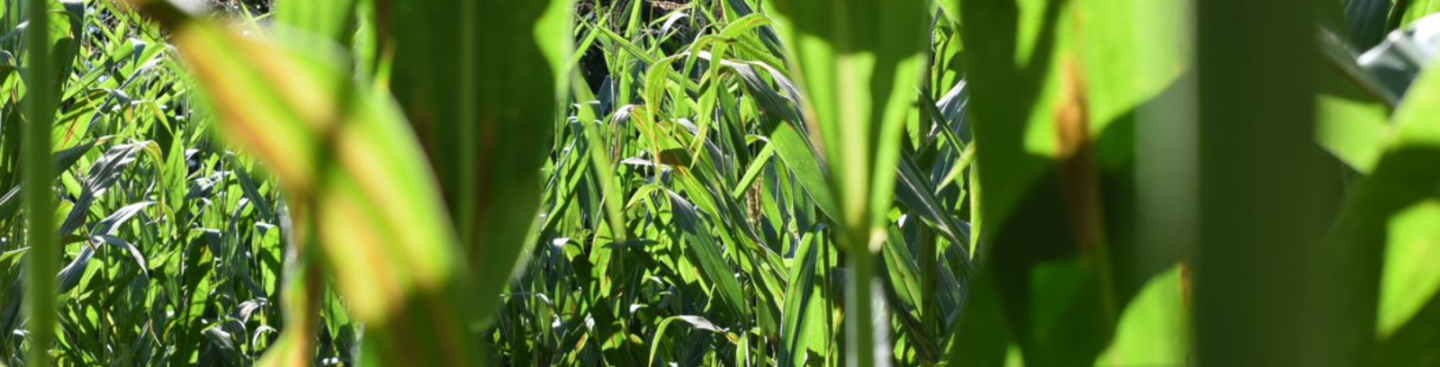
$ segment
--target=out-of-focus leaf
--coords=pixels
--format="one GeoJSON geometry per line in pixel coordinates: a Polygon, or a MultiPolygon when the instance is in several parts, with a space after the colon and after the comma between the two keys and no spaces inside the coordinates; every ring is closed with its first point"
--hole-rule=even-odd
{"type": "MultiPolygon", "coordinates": [[[[977,257],[988,269],[980,270],[961,319],[952,361],[997,365],[1022,358],[1031,365],[1074,365],[1094,363],[1112,334],[1123,306],[1157,265],[1136,266],[1128,252],[1133,249],[1135,184],[1139,131],[1176,129],[1183,121],[1180,84],[1193,69],[1187,5],[1181,3],[1116,0],[1084,1],[1019,0],[1015,1],[952,1],[962,19],[968,116],[973,118],[976,167],[971,173],[979,231],[977,257]],[[1144,119],[1145,112],[1162,110],[1164,118],[1144,119]],[[985,293],[1001,299],[981,305],[985,293]]],[[[1164,174],[1172,174],[1177,167],[1166,165],[1164,174]]]]}
{"type": "MultiPolygon", "coordinates": [[[[1390,33],[1386,40],[1361,54],[1357,61],[1364,69],[1370,71],[1384,88],[1388,100],[1404,96],[1412,83],[1424,68],[1430,64],[1440,50],[1440,17],[1426,17],[1412,22],[1408,22],[1405,26],[1390,33]]],[[[1438,8],[1440,3],[1434,3],[1438,8]]]]}
{"type": "Polygon", "coordinates": [[[967,366],[1007,366],[1024,365],[1022,357],[1013,351],[1018,350],[1014,332],[1011,329],[1000,291],[990,268],[984,268],[971,281],[973,288],[956,322],[952,338],[955,338],[949,357],[950,365],[967,366]]]}
{"type": "Polygon", "coordinates": [[[1189,9],[1186,3],[1174,1],[1100,0],[1094,1],[1074,2],[1075,16],[1085,20],[1079,25],[1084,28],[1080,36],[1081,47],[1074,49],[1081,57],[1086,80],[1094,82],[1086,83],[1090,117],[1090,131],[1093,136],[1099,136],[1114,123],[1119,122],[1147,103],[1157,98],[1175,83],[1182,75],[1191,71],[1190,60],[1193,55],[1186,28],[1182,25],[1189,9]]]}
{"type": "Polygon", "coordinates": [[[1367,48],[1373,46],[1382,40],[1387,29],[1387,19],[1392,7],[1392,0],[1345,0],[1343,4],[1350,44],[1359,48],[1367,48]]]}
{"type": "Polygon", "coordinates": [[[1440,221],[1440,202],[1427,200],[1405,209],[1393,216],[1388,225],[1389,238],[1385,247],[1384,267],[1381,280],[1377,334],[1382,338],[1387,338],[1417,314],[1435,295],[1440,288],[1440,270],[1431,265],[1433,260],[1440,256],[1440,221]]]}
{"type": "Polygon", "coordinates": [[[1390,11],[1388,25],[1389,29],[1398,29],[1407,27],[1419,21],[1427,16],[1440,11],[1440,3],[1428,0],[1396,0],[1394,6],[1390,11]]]}
{"type": "MultiPolygon", "coordinates": [[[[1429,152],[1440,147],[1440,124],[1435,123],[1436,107],[1440,100],[1440,73],[1435,68],[1431,67],[1421,74],[1393,118],[1399,129],[1396,143],[1381,161],[1374,174],[1354,201],[1365,200],[1344,218],[1365,223],[1370,236],[1388,233],[1382,263],[1375,333],[1387,343],[1405,343],[1405,339],[1421,338],[1434,342],[1435,338],[1414,333],[1395,335],[1431,301],[1440,285],[1440,274],[1420,263],[1431,257],[1425,254],[1436,251],[1437,234],[1432,230],[1438,217],[1435,201],[1439,196],[1432,185],[1440,181],[1428,174],[1419,174],[1424,164],[1420,160],[1440,156],[1429,152]]],[[[1338,237],[1354,240],[1373,237],[1338,237]]],[[[1351,246],[1365,246],[1358,243],[1350,243],[1351,246]]]]}
{"type": "MultiPolygon", "coordinates": [[[[970,113],[974,120],[975,140],[978,145],[976,166],[980,173],[981,215],[987,226],[1002,227],[1015,207],[1049,163],[1047,158],[1054,155],[1054,97],[1059,78],[1043,78],[1048,74],[1060,74],[1055,59],[1064,54],[1064,38],[1057,30],[1065,18],[1062,4],[1028,0],[1020,4],[1009,1],[991,2],[963,2],[965,52],[968,86],[971,90],[970,113]]],[[[996,231],[982,231],[982,243],[996,231]]]]}
{"type": "Polygon", "coordinates": [[[1185,270],[1183,266],[1177,266],[1152,278],[1128,305],[1119,320],[1114,338],[1109,347],[1096,361],[1096,366],[1183,366],[1191,363],[1189,313],[1183,275],[1185,270]]]}
{"type": "Polygon", "coordinates": [[[218,326],[205,329],[202,333],[211,342],[210,347],[218,349],[225,360],[230,361],[240,360],[240,354],[237,350],[231,335],[220,328],[218,326]]]}
{"type": "Polygon", "coordinates": [[[1440,176],[1432,167],[1435,160],[1440,158],[1440,126],[1435,119],[1440,101],[1440,70],[1432,66],[1424,71],[1414,83],[1393,116],[1395,135],[1366,179],[1352,192],[1336,224],[1325,259],[1328,273],[1336,275],[1320,281],[1332,284],[1335,295],[1325,309],[1344,338],[1341,353],[1358,356],[1367,345],[1380,344],[1373,354],[1375,363],[1414,363],[1428,358],[1430,348],[1414,348],[1419,345],[1434,345],[1437,334],[1425,324],[1433,322],[1430,313],[1434,290],[1429,269],[1414,266],[1411,261],[1421,261],[1432,237],[1434,201],[1440,200],[1440,176]]]}
{"type": "Polygon", "coordinates": [[[1336,36],[1328,32],[1321,35],[1319,44],[1329,67],[1320,68],[1320,94],[1317,100],[1317,138],[1322,146],[1350,166],[1362,173],[1370,171],[1383,153],[1394,133],[1388,120],[1390,111],[1388,104],[1397,102],[1403,90],[1395,91],[1386,89],[1371,72],[1359,65],[1350,49],[1336,36]]]}
{"type": "Polygon", "coordinates": [[[570,49],[569,20],[573,9],[571,0],[509,1],[446,0],[442,1],[391,1],[395,16],[395,33],[397,44],[395,91],[433,164],[465,251],[462,258],[470,265],[472,294],[477,303],[473,314],[482,326],[489,323],[499,306],[497,295],[512,276],[524,250],[530,247],[525,238],[537,221],[541,187],[539,170],[548,152],[558,98],[568,79],[562,69],[570,49]]]}
{"type": "MultiPolygon", "coordinates": [[[[131,2],[166,27],[206,94],[226,136],[263,161],[284,185],[297,219],[316,232],[297,235],[298,239],[313,235],[354,315],[367,324],[366,346],[376,353],[366,358],[381,364],[467,365],[472,358],[458,288],[464,266],[455,252],[459,248],[421,150],[392,102],[367,88],[357,87],[341,63],[323,48],[294,49],[239,35],[190,17],[166,2],[136,0],[131,2]]],[[[281,338],[298,345],[283,346],[271,361],[289,365],[309,363],[308,336],[281,338]]]]}
{"type": "Polygon", "coordinates": [[[280,0],[273,3],[275,16],[279,22],[310,33],[310,37],[338,42],[346,42],[349,38],[347,33],[353,32],[353,25],[357,0],[280,0]]]}

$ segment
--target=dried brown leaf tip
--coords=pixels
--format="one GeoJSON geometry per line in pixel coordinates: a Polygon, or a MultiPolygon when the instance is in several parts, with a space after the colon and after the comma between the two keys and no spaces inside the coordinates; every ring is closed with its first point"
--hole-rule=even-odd
{"type": "Polygon", "coordinates": [[[661,10],[668,11],[675,11],[683,8],[688,5],[682,2],[676,2],[660,0],[648,0],[651,6],[661,10]]]}

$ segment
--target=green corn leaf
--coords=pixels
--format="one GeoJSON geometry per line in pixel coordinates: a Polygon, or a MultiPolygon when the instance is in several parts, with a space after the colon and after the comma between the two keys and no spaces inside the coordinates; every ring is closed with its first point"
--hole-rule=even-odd
{"type": "Polygon", "coordinates": [[[74,203],[74,210],[69,213],[59,225],[59,236],[69,235],[83,225],[92,205],[108,190],[119,181],[120,176],[126,168],[136,160],[135,155],[151,143],[136,143],[116,146],[108,151],[90,167],[89,171],[81,183],[82,189],[79,196],[74,203]]]}
{"type": "Polygon", "coordinates": [[[1380,158],[1395,133],[1389,121],[1390,108],[1387,104],[1384,90],[1369,72],[1356,63],[1355,56],[1337,36],[1328,33],[1321,35],[1319,44],[1326,57],[1327,67],[1320,69],[1320,94],[1317,100],[1317,139],[1327,150],[1354,169],[1363,173],[1369,172],[1380,158]]]}
{"type": "MultiPolygon", "coordinates": [[[[134,4],[172,31],[171,41],[180,49],[218,116],[222,133],[267,164],[285,186],[294,217],[313,229],[315,242],[356,317],[367,324],[366,349],[375,353],[370,360],[385,364],[407,363],[465,365],[472,359],[463,327],[466,318],[457,293],[464,264],[458,261],[456,241],[421,151],[392,102],[352,83],[341,65],[320,49],[299,50],[240,36],[188,16],[167,3],[138,1],[134,4]]],[[[289,365],[308,363],[307,337],[287,338],[300,344],[277,349],[277,353],[294,352],[271,361],[289,365]]]]}
{"type": "Polygon", "coordinates": [[[275,16],[278,21],[309,33],[307,36],[316,38],[320,40],[327,40],[345,43],[349,38],[355,19],[357,0],[280,0],[275,2],[275,16]]]}
{"type": "Polygon", "coordinates": [[[607,221],[611,234],[620,241],[630,236],[625,226],[624,206],[622,205],[623,197],[617,186],[614,176],[613,158],[605,152],[606,146],[598,130],[596,114],[590,102],[595,101],[595,97],[584,83],[583,78],[576,77],[577,82],[572,87],[580,106],[577,116],[588,150],[584,154],[590,158],[590,169],[599,179],[601,188],[604,192],[604,206],[607,221]]]}
{"type": "Polygon", "coordinates": [[[948,358],[952,365],[973,366],[1009,366],[1024,365],[1024,358],[1020,355],[1016,334],[1006,320],[1008,317],[997,281],[991,268],[983,268],[970,283],[972,287],[962,313],[954,324],[952,338],[956,338],[948,358]]]}
{"type": "Polygon", "coordinates": [[[1387,30],[1387,19],[1393,5],[1391,0],[1345,0],[1343,4],[1350,44],[1361,49],[1369,48],[1379,43],[1384,37],[1387,30]]]}
{"type": "MultiPolygon", "coordinates": [[[[695,329],[714,333],[723,334],[724,330],[721,329],[713,323],[700,316],[688,315],[681,315],[668,317],[659,323],[654,334],[657,339],[664,339],[667,329],[676,321],[681,321],[695,329]]],[[[656,356],[662,344],[661,340],[657,340],[652,344],[649,356],[649,365],[653,366],[657,360],[656,356]]]]}
{"type": "Polygon", "coordinates": [[[1400,365],[1422,363],[1432,354],[1423,346],[1435,343],[1434,322],[1440,315],[1434,306],[1440,286],[1440,272],[1421,264],[1434,249],[1436,212],[1435,202],[1440,199],[1440,176],[1427,167],[1440,155],[1440,125],[1435,122],[1436,103],[1440,101],[1440,72],[1432,66],[1421,73],[1392,118],[1398,132],[1367,178],[1350,197],[1332,236],[1327,266],[1345,275],[1326,278],[1337,286],[1332,299],[1338,302],[1330,308],[1346,338],[1348,355],[1359,355],[1355,346],[1376,345],[1371,363],[1378,365],[1400,365]]]}
{"type": "Polygon", "coordinates": [[[714,287],[724,305],[735,315],[743,319],[750,314],[739,282],[735,279],[734,272],[722,256],[720,246],[709,233],[695,206],[677,194],[670,192],[668,195],[676,223],[683,232],[689,244],[688,248],[694,257],[705,276],[714,287]]]}
{"type": "MultiPolygon", "coordinates": [[[[67,171],[86,153],[94,147],[95,143],[91,142],[59,152],[55,152],[52,156],[54,163],[54,170],[49,172],[56,177],[59,173],[67,171]]],[[[7,220],[16,214],[20,208],[22,183],[9,191],[4,196],[0,196],[0,220],[7,220]]]]}
{"type": "Polygon", "coordinates": [[[883,237],[887,213],[893,197],[894,177],[903,122],[916,99],[924,56],[929,9],[925,1],[883,1],[849,0],[839,1],[796,0],[776,2],[781,30],[794,57],[806,98],[803,104],[807,123],[825,152],[830,186],[837,195],[840,211],[838,220],[851,234],[841,240],[842,245],[856,249],[878,246],[882,242],[870,237],[883,237]]]}
{"type": "Polygon", "coordinates": [[[1186,306],[1188,296],[1184,276],[1185,268],[1177,266],[1151,279],[1126,308],[1118,322],[1116,334],[1109,347],[1095,362],[1095,366],[1178,366],[1187,365],[1191,359],[1189,315],[1186,306]]]}
{"type": "Polygon", "coordinates": [[[395,92],[426,149],[444,191],[445,200],[465,249],[463,258],[469,266],[480,326],[488,324],[498,308],[497,296],[510,279],[527,245],[527,234],[538,219],[541,192],[540,169],[548,151],[560,92],[565,90],[568,74],[561,70],[568,54],[571,1],[434,0],[389,2],[395,12],[396,67],[395,92]]]}
{"type": "Polygon", "coordinates": [[[1387,227],[1389,237],[1385,246],[1384,267],[1381,274],[1381,280],[1377,332],[1381,338],[1387,338],[1395,334],[1399,329],[1416,316],[1440,290],[1440,271],[1431,270],[1427,262],[1440,254],[1440,233],[1435,223],[1440,223],[1440,203],[1431,199],[1415,204],[1392,216],[1387,227]]]}
{"type": "MultiPolygon", "coordinates": [[[[840,209],[833,196],[832,190],[825,179],[826,173],[810,140],[805,135],[799,125],[802,119],[797,107],[789,106],[800,98],[797,88],[784,78],[776,78],[781,84],[781,89],[791,93],[783,95],[769,86],[749,64],[735,63],[727,63],[745,84],[749,95],[757,100],[760,106],[767,114],[762,121],[762,128],[767,133],[779,156],[796,176],[804,189],[816,203],[822,212],[833,217],[841,214],[840,209]],[[783,118],[770,116],[785,116],[783,118]]],[[[772,77],[778,73],[771,72],[772,77]]]]}
{"type": "Polygon", "coordinates": [[[840,228],[838,242],[842,248],[850,250],[851,279],[847,299],[847,349],[859,366],[873,366],[876,347],[873,343],[876,325],[872,311],[871,284],[874,280],[874,254],[886,240],[888,219],[896,182],[896,164],[900,159],[901,135],[919,94],[930,13],[929,1],[912,0],[890,1],[858,0],[823,1],[819,0],[794,0],[773,2],[778,15],[780,33],[791,51],[805,95],[804,101],[799,101],[810,133],[823,153],[829,186],[837,204],[838,213],[829,213],[840,228]]]}
{"type": "MultiPolygon", "coordinates": [[[[928,224],[935,227],[951,244],[966,246],[969,242],[970,232],[969,226],[960,221],[935,198],[928,182],[918,171],[911,159],[906,156],[899,164],[897,199],[911,209],[911,213],[915,214],[928,224]]],[[[968,273],[975,270],[968,260],[963,263],[964,271],[968,273]]],[[[971,258],[967,249],[960,247],[965,259],[971,258]]]]}
{"type": "MultiPolygon", "coordinates": [[[[966,90],[970,97],[966,112],[973,121],[975,157],[970,186],[971,208],[977,212],[976,258],[991,268],[977,272],[976,287],[1002,298],[1003,302],[982,301],[976,292],[969,296],[953,353],[973,354],[959,358],[972,363],[997,364],[1021,358],[1036,365],[1068,365],[1094,363],[1117,324],[1121,307],[1156,269],[1174,265],[1145,257],[1143,265],[1112,263],[1116,249],[1133,252],[1138,244],[1126,233],[1135,229],[1132,182],[1143,167],[1136,151],[1140,142],[1182,141],[1193,136],[1174,136],[1190,98],[1182,82],[1190,72],[1191,44],[1184,24],[1188,16],[1182,3],[1117,0],[1083,1],[1014,0],[1010,1],[951,1],[947,4],[961,17],[966,90]],[[1165,113],[1164,118],[1144,118],[1153,111],[1165,113]],[[988,340],[986,335],[1007,335],[999,340],[988,340]]],[[[1156,192],[1166,194],[1174,192],[1167,187],[1156,192]]]]}
{"type": "Polygon", "coordinates": [[[1436,2],[1431,0],[1396,0],[1389,13],[1388,30],[1392,30],[1404,28],[1421,19],[1428,15],[1440,12],[1440,2],[1436,2]]]}
{"type": "Polygon", "coordinates": [[[828,302],[827,297],[834,293],[827,292],[823,279],[829,265],[828,259],[821,254],[825,250],[812,233],[808,232],[800,241],[794,264],[790,266],[789,283],[786,293],[783,314],[779,363],[784,366],[804,366],[810,354],[824,355],[830,348],[834,333],[826,311],[828,302]]]}
{"type": "Polygon", "coordinates": [[[775,154],[775,149],[773,144],[767,144],[757,155],[751,163],[750,167],[746,169],[745,173],[732,192],[731,197],[737,199],[747,191],[748,191],[762,172],[766,165],[775,154]]]}
{"type": "MultiPolygon", "coordinates": [[[[881,250],[880,257],[884,265],[881,278],[890,283],[896,297],[899,301],[895,306],[897,313],[912,310],[919,314],[927,311],[921,301],[923,289],[920,277],[920,267],[918,261],[909,249],[909,245],[905,243],[898,226],[892,226],[890,233],[890,243],[881,250]]],[[[925,335],[912,335],[911,338],[923,338],[925,335]]]]}

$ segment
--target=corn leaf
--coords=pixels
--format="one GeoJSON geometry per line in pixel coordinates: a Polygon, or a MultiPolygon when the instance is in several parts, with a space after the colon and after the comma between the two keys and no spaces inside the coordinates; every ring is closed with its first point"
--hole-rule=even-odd
{"type": "Polygon", "coordinates": [[[841,230],[838,243],[853,255],[849,260],[853,270],[847,314],[848,348],[860,366],[874,365],[874,351],[887,349],[872,342],[876,320],[872,318],[871,286],[874,276],[874,254],[885,241],[889,208],[894,199],[895,177],[904,123],[916,100],[924,57],[925,26],[929,19],[928,7],[925,1],[795,0],[775,3],[780,31],[789,46],[805,98],[801,103],[804,118],[824,157],[827,181],[836,199],[838,213],[830,213],[841,230]]]}
{"type": "Polygon", "coordinates": [[[1428,15],[1440,12],[1440,2],[1428,0],[1397,0],[1390,11],[1388,26],[1390,30],[1405,28],[1428,15]]]}
{"type": "Polygon", "coordinates": [[[276,17],[278,21],[309,33],[308,37],[339,42],[346,42],[353,29],[357,0],[279,0],[274,3],[276,17]]]}
{"type": "Polygon", "coordinates": [[[540,169],[549,148],[558,99],[567,79],[561,69],[569,49],[570,0],[522,1],[431,0],[427,1],[393,1],[397,47],[395,93],[426,149],[442,187],[446,203],[465,249],[463,258],[469,266],[480,325],[488,324],[499,305],[497,296],[514,273],[527,244],[527,233],[539,221],[540,169]]]}
{"type": "Polygon", "coordinates": [[[1184,280],[1185,268],[1177,266],[1151,279],[1126,308],[1118,322],[1116,334],[1109,347],[1095,362],[1095,366],[1179,366],[1188,364],[1191,356],[1190,319],[1186,307],[1187,292],[1184,280]]]}
{"type": "MultiPolygon", "coordinates": [[[[285,186],[301,228],[313,228],[314,241],[357,318],[368,325],[367,350],[375,353],[370,360],[383,364],[407,363],[465,365],[472,359],[463,327],[464,315],[456,293],[464,266],[455,254],[458,248],[431,175],[425,168],[423,155],[393,103],[365,88],[358,88],[335,57],[313,48],[295,49],[240,35],[190,17],[166,2],[137,2],[137,6],[173,32],[172,41],[181,51],[216,112],[223,135],[263,160],[285,186]]],[[[308,363],[307,337],[287,338],[299,344],[277,349],[280,363],[288,365],[308,363]]]]}
{"type": "Polygon", "coordinates": [[[851,231],[861,232],[864,242],[846,245],[859,249],[880,244],[868,237],[874,232],[883,237],[885,216],[893,199],[895,163],[898,159],[902,123],[915,100],[924,53],[925,25],[929,17],[924,1],[887,2],[854,0],[846,1],[796,0],[775,3],[782,29],[790,47],[806,98],[803,105],[804,115],[825,155],[830,185],[838,197],[839,221],[851,231]]]}
{"type": "MultiPolygon", "coordinates": [[[[1440,272],[1421,264],[1434,249],[1435,200],[1440,200],[1440,177],[1426,166],[1440,156],[1440,126],[1435,119],[1435,107],[1440,98],[1440,74],[1433,67],[1420,74],[1393,117],[1397,131],[1396,136],[1369,175],[1350,197],[1336,227],[1326,265],[1349,275],[1327,279],[1336,285],[1332,315],[1339,315],[1348,347],[1372,345],[1377,349],[1369,363],[1380,365],[1399,365],[1421,363],[1429,353],[1423,346],[1434,342],[1434,320],[1440,316],[1435,306],[1440,272]]],[[[1349,353],[1359,353],[1354,349],[1345,349],[1349,353]]]]}

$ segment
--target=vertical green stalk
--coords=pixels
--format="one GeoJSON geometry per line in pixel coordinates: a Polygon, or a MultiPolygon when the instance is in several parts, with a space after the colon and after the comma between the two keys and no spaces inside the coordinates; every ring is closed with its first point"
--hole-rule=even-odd
{"type": "Polygon", "coordinates": [[[875,326],[872,285],[875,278],[875,254],[864,249],[868,245],[862,233],[858,235],[852,231],[847,234],[852,250],[847,255],[852,278],[848,285],[846,301],[848,310],[845,319],[847,334],[847,366],[873,366],[875,361],[875,352],[876,345],[874,340],[875,326]]]}
{"type": "Polygon", "coordinates": [[[29,58],[27,79],[25,139],[24,186],[23,190],[29,227],[26,237],[29,248],[26,280],[28,325],[30,334],[28,358],[28,365],[42,367],[50,365],[48,351],[54,338],[56,277],[59,254],[55,239],[51,183],[52,172],[50,163],[52,106],[51,99],[56,83],[51,67],[52,63],[49,47],[48,0],[31,0],[25,4],[29,10],[29,25],[26,32],[29,58]]]}
{"type": "Polygon", "coordinates": [[[1197,348],[1201,363],[1208,366],[1283,366],[1349,362],[1315,360],[1316,353],[1326,352],[1316,342],[1329,336],[1311,317],[1317,305],[1309,299],[1324,285],[1314,280],[1321,272],[1314,263],[1333,210],[1337,174],[1327,168],[1328,160],[1314,140],[1315,93],[1312,60],[1317,60],[1313,0],[1198,0],[1197,36],[1199,112],[1200,236],[1194,283],[1197,348]]]}

